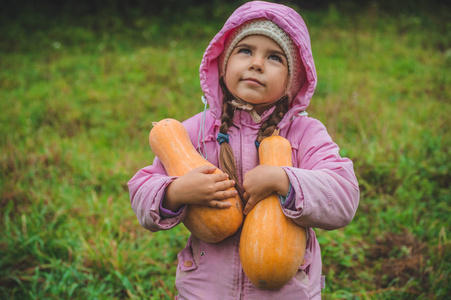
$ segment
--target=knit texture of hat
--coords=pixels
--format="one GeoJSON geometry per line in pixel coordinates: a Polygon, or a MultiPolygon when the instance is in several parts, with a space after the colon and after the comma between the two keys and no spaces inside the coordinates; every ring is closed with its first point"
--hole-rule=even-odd
{"type": "Polygon", "coordinates": [[[301,59],[299,54],[299,50],[285,31],[272,21],[265,19],[256,19],[244,23],[228,36],[225,42],[223,52],[219,58],[219,66],[221,77],[225,75],[228,60],[236,45],[244,38],[251,35],[261,35],[269,37],[281,47],[287,59],[288,68],[288,72],[290,76],[290,80],[287,87],[287,91],[290,101],[299,91],[305,79],[305,71],[301,63],[301,59]]]}

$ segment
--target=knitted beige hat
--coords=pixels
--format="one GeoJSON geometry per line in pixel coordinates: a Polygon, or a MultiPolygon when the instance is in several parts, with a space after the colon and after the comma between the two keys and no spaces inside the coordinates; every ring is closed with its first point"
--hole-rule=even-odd
{"type": "Polygon", "coordinates": [[[304,68],[299,54],[299,50],[290,37],[285,31],[272,21],[267,19],[256,19],[244,23],[228,36],[225,42],[223,51],[219,59],[219,64],[220,76],[224,76],[226,71],[227,62],[235,46],[244,38],[251,35],[263,35],[268,37],[275,41],[282,49],[287,57],[288,69],[290,80],[287,87],[287,93],[290,101],[299,91],[306,77],[304,68]]]}

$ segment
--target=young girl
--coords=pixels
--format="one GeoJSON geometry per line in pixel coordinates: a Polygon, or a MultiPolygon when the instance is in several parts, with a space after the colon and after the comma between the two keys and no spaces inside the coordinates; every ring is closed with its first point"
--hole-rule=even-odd
{"type": "Polygon", "coordinates": [[[316,74],[308,31],[300,15],[290,8],[278,4],[257,1],[246,3],[234,12],[207,48],[200,67],[201,86],[210,109],[183,122],[196,149],[213,164],[228,174],[212,174],[214,167],[200,167],[180,177],[169,177],[157,157],[153,164],[139,171],[128,183],[132,207],[143,227],[152,231],[167,230],[182,222],[186,213],[186,205],[192,204],[223,208],[230,206],[226,200],[234,193],[224,191],[235,184],[245,204],[244,213],[248,213],[257,203],[274,192],[278,192],[282,211],[297,224],[308,229],[308,237],[304,261],[294,278],[279,290],[261,290],[252,284],[242,270],[238,251],[241,230],[218,244],[208,244],[191,235],[186,246],[178,255],[179,263],[176,276],[176,285],[180,299],[315,299],[321,297],[321,259],[320,248],[312,227],[330,230],[345,226],[353,219],[359,200],[359,189],[350,159],[339,157],[339,147],[332,141],[325,128],[318,120],[308,117],[305,111],[314,92],[316,84],[316,74]],[[276,128],[291,143],[293,167],[280,167],[259,165],[258,146],[263,138],[271,135],[276,128]]]}

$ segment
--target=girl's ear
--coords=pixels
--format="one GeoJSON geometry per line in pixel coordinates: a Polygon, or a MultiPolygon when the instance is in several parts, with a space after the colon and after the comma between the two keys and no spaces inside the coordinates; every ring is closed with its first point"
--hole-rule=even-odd
{"type": "Polygon", "coordinates": [[[291,102],[291,97],[290,93],[292,85],[291,76],[289,75],[287,75],[285,86],[285,90],[282,96],[282,98],[287,97],[289,102],[290,100],[291,102]]]}

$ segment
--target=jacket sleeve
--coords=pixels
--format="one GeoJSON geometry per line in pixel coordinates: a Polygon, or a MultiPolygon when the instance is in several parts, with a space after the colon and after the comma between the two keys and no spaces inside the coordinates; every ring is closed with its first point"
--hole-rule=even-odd
{"type": "Polygon", "coordinates": [[[305,227],[312,227],[330,230],[343,227],[350,223],[356,212],[359,200],[359,192],[358,183],[354,173],[352,161],[339,155],[339,148],[332,140],[323,124],[313,118],[298,118],[304,120],[295,120],[292,125],[290,131],[296,133],[288,138],[294,146],[294,156],[293,167],[284,167],[295,194],[294,204],[283,208],[285,214],[292,219],[299,225],[305,227]]]}
{"type": "MultiPolygon", "coordinates": [[[[171,229],[183,221],[187,212],[187,207],[185,204],[179,212],[173,214],[163,211],[161,205],[168,185],[178,177],[168,176],[160,160],[156,157],[152,165],[146,167],[138,171],[128,183],[131,205],[141,225],[145,228],[151,231],[155,231],[171,229]]],[[[202,114],[198,114],[183,122],[193,144],[197,139],[202,118],[202,114]]],[[[209,117],[205,121],[208,126],[213,126],[214,120],[209,117]]],[[[215,157],[214,153],[209,153],[209,157],[215,157]]]]}
{"type": "Polygon", "coordinates": [[[137,217],[140,224],[145,228],[153,232],[161,230],[166,230],[174,227],[182,222],[186,214],[186,208],[183,209],[181,213],[169,218],[163,218],[160,211],[161,201],[163,200],[166,187],[177,177],[171,177],[167,175],[163,166],[159,159],[155,158],[153,165],[146,167],[137,172],[128,183],[131,205],[137,217]]]}

